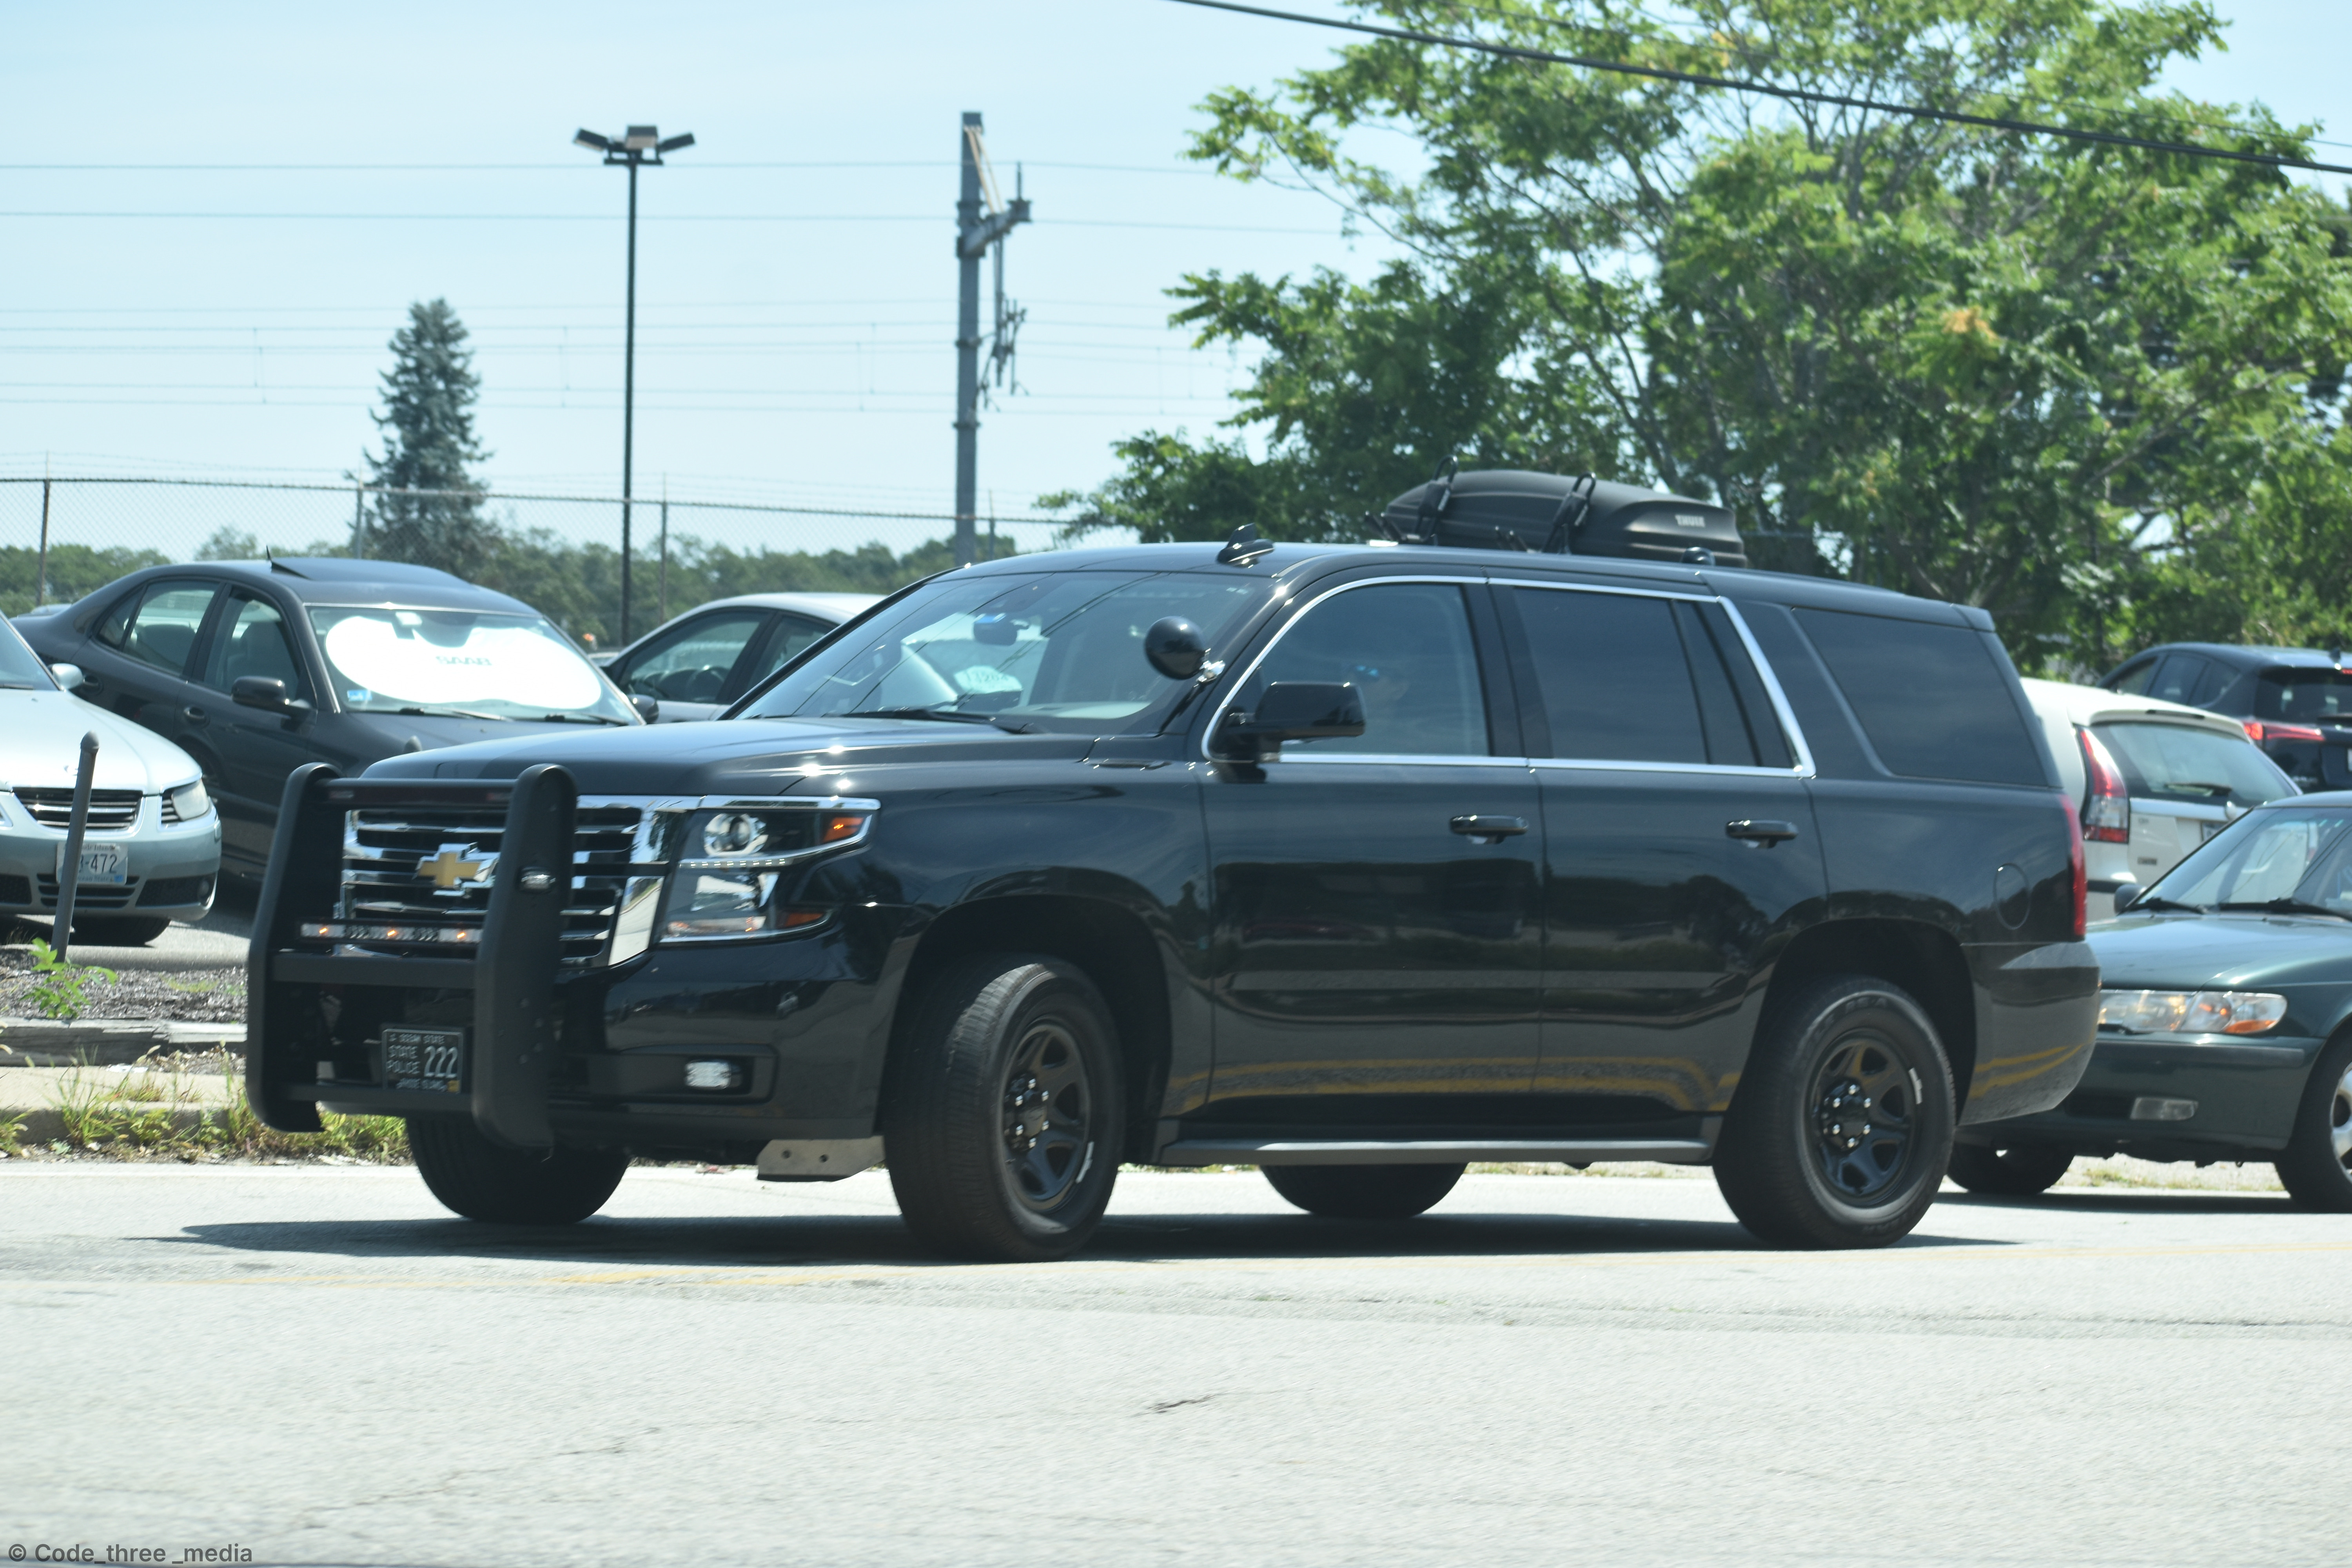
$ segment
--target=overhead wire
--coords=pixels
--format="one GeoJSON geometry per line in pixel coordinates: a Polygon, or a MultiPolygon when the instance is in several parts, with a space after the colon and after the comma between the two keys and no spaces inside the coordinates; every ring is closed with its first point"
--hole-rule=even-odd
{"type": "Polygon", "coordinates": [[[1467,50],[1496,57],[1775,97],[1785,100],[1819,104],[1994,130],[2271,167],[2352,175],[2352,165],[2338,165],[2287,154],[2208,146],[2079,127],[2065,126],[1839,94],[1767,82],[1568,54],[1464,37],[1293,12],[1227,0],[1171,0],[1177,4],[1405,41],[1467,50]]]}

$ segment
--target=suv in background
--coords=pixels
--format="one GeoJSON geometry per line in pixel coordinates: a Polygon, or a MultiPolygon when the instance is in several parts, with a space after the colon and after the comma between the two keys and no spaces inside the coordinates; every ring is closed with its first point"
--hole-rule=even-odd
{"type": "Polygon", "coordinates": [[[2242,721],[2248,735],[2304,790],[2352,788],[2352,765],[2347,765],[2347,746],[2352,744],[2352,673],[2344,668],[2344,651],[2189,643],[2160,645],[2123,664],[2096,683],[2104,689],[2136,696],[2147,696],[2224,714],[2242,721]]]}
{"type": "Polygon", "coordinates": [[[1734,1214],[1766,1239],[1801,1247],[1885,1246],[1909,1232],[1936,1196],[1958,1124],[2032,1113],[2063,1100],[2089,1060],[2098,1008],[2077,817],[1986,613],[1851,584],[1706,564],[1412,545],[1265,544],[1240,530],[1233,541],[1063,552],[971,565],[909,588],[801,656],[714,724],[543,733],[377,762],[356,778],[313,767],[291,785],[252,947],[247,1068],[252,1101],[272,1127],[316,1127],[319,1110],[407,1117],[420,1175],[449,1208],[484,1221],[573,1222],[603,1205],[635,1153],[755,1165],[773,1180],[835,1179],[885,1161],[905,1219],[940,1251],[1016,1261],[1069,1255],[1098,1224],[1121,1163],[1259,1166],[1286,1200],[1316,1215],[1399,1219],[1436,1204],[1475,1160],[1709,1163],[1734,1214]]]}
{"type": "Polygon", "coordinates": [[[2242,724],[2221,716],[2153,698],[2125,698],[2102,689],[2027,679],[2022,684],[2057,763],[2063,786],[2077,804],[2085,843],[2090,919],[2110,919],[2121,889],[2147,886],[2250,807],[2298,793],[2294,784],[2248,737],[2242,724]]]}

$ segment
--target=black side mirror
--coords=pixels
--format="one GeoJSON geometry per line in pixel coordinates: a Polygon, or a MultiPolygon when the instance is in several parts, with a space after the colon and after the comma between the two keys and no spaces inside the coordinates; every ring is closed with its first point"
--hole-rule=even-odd
{"type": "Polygon", "coordinates": [[[1230,760],[1258,761],[1286,741],[1353,737],[1364,734],[1367,721],[1360,690],[1350,683],[1277,682],[1266,686],[1254,711],[1230,711],[1214,740],[1215,754],[1230,760]]]}
{"type": "Polygon", "coordinates": [[[2120,916],[2128,910],[2146,893],[2146,887],[2136,883],[2123,883],[2116,888],[2112,896],[2114,915],[2120,916]]]}
{"type": "Polygon", "coordinates": [[[278,678],[248,676],[237,678],[233,683],[230,695],[236,704],[262,710],[291,713],[304,713],[311,710],[312,705],[308,700],[289,697],[285,680],[278,678]]]}
{"type": "Polygon", "coordinates": [[[656,698],[645,694],[635,694],[630,697],[631,705],[646,723],[656,722],[659,711],[659,702],[656,698]]]}
{"type": "Polygon", "coordinates": [[[1181,616],[1166,616],[1156,621],[1144,632],[1144,650],[1147,659],[1157,671],[1171,679],[1186,680],[1196,678],[1206,658],[1207,647],[1202,634],[1197,625],[1181,616]]]}

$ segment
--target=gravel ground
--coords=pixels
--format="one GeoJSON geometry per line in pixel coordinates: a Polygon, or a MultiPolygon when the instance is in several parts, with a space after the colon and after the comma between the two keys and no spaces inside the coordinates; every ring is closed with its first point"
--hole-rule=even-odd
{"type": "MultiPolygon", "coordinates": [[[[245,1016],[246,972],[237,966],[175,972],[122,970],[112,980],[92,976],[86,984],[83,1017],[111,1019],[168,1019],[195,1022],[234,1022],[245,1016]]],[[[32,997],[35,959],[28,945],[0,945],[0,1014],[29,1018],[42,1016],[32,997]]]]}

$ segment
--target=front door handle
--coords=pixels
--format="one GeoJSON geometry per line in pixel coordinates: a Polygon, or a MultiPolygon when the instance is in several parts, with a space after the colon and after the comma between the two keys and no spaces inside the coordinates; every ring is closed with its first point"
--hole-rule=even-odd
{"type": "Polygon", "coordinates": [[[1727,836],[1767,847],[1784,840],[1799,837],[1799,830],[1793,824],[1783,821],[1755,819],[1735,819],[1726,824],[1727,836]]]}
{"type": "Polygon", "coordinates": [[[1453,832],[1473,837],[1483,844],[1497,844],[1507,837],[1528,832],[1528,822],[1519,816],[1485,815],[1465,815],[1453,817],[1449,824],[1453,832]]]}
{"type": "Polygon", "coordinates": [[[184,708],[183,711],[184,719],[191,724],[201,725],[208,722],[209,716],[207,710],[201,707],[191,705],[184,708]]]}

